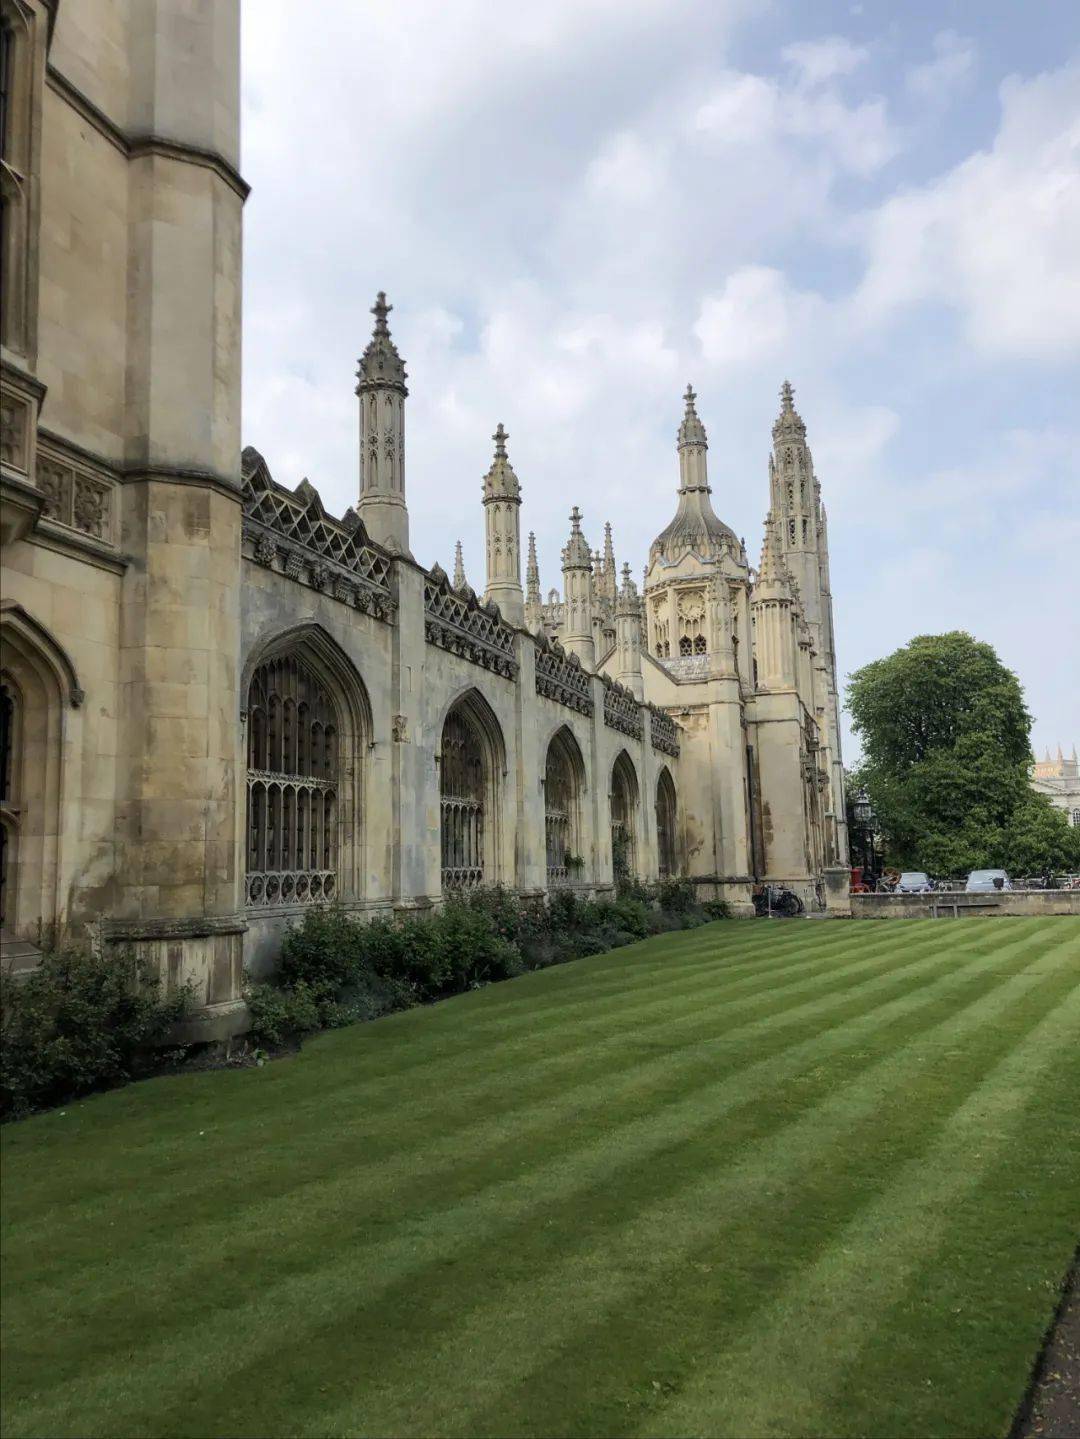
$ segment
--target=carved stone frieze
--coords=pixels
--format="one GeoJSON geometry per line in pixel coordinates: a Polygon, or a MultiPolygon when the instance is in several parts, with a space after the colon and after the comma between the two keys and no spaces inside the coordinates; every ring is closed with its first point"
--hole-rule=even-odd
{"type": "Polygon", "coordinates": [[[326,514],[317,491],[306,478],[291,492],[274,482],[260,454],[249,447],[242,455],[245,553],[267,567],[276,568],[280,558],[281,572],[291,580],[308,585],[361,612],[391,622],[396,608],[391,586],[391,557],[371,544],[361,519],[350,509],[340,522],[326,514]]]}
{"type": "Polygon", "coordinates": [[[76,474],[74,486],[73,517],[74,527],[100,539],[105,538],[109,517],[110,488],[89,476],[76,474]]]}
{"type": "Polygon", "coordinates": [[[40,457],[37,467],[37,484],[44,498],[43,516],[71,525],[72,519],[71,510],[74,485],[74,470],[50,458],[40,457]]]}
{"type": "Polygon", "coordinates": [[[630,737],[641,740],[643,733],[642,707],[630,690],[606,676],[601,676],[604,686],[604,721],[607,726],[630,737]]]}
{"type": "Polygon", "coordinates": [[[652,748],[673,757],[678,757],[680,750],[678,737],[679,727],[671,716],[654,706],[650,705],[651,722],[650,727],[652,748]]]}
{"type": "Polygon", "coordinates": [[[537,637],[535,669],[535,685],[537,693],[586,716],[592,716],[594,709],[590,677],[576,655],[568,654],[557,640],[549,641],[544,634],[537,637]]]}
{"type": "Polygon", "coordinates": [[[0,397],[0,460],[4,465],[26,475],[28,468],[28,429],[29,407],[26,401],[15,395],[5,391],[0,397]]]}
{"type": "Polygon", "coordinates": [[[514,650],[514,631],[504,623],[497,605],[482,603],[470,589],[456,593],[442,567],[435,565],[425,582],[425,636],[428,642],[510,679],[516,679],[519,670],[514,650]]]}
{"type": "Polygon", "coordinates": [[[42,517],[75,530],[110,545],[114,543],[114,517],[117,488],[105,475],[64,454],[44,449],[39,445],[34,480],[44,499],[42,517]]]}

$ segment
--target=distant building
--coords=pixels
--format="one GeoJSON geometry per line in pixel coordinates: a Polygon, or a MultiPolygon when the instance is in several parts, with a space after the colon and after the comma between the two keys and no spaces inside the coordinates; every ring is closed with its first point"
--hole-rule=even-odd
{"type": "Polygon", "coordinates": [[[1080,770],[1075,743],[1070,757],[1065,758],[1059,744],[1056,759],[1051,759],[1048,748],[1044,753],[1044,758],[1035,762],[1030,771],[1031,786],[1035,791],[1046,795],[1055,806],[1065,811],[1073,827],[1080,827],[1080,770]]]}

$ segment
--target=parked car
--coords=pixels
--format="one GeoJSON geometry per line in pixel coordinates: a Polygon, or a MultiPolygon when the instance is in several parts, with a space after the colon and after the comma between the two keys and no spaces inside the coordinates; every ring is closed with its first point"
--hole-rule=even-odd
{"type": "Polygon", "coordinates": [[[918,871],[902,872],[895,886],[895,893],[927,893],[932,892],[934,887],[929,877],[925,872],[918,871]]]}
{"type": "Polygon", "coordinates": [[[991,892],[1005,890],[1011,890],[1013,886],[1005,870],[1001,869],[987,869],[970,872],[965,887],[966,892],[991,892]]]}

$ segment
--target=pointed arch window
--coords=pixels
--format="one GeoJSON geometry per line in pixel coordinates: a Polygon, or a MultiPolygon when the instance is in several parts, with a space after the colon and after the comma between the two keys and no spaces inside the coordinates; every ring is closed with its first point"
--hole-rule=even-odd
{"type": "Polygon", "coordinates": [[[676,798],[674,784],[666,767],[660,774],[657,783],[656,810],[659,876],[663,879],[672,877],[677,871],[676,826],[676,798]]]}
{"type": "Polygon", "coordinates": [[[462,709],[455,709],[448,715],[443,728],[440,760],[442,884],[444,890],[478,887],[483,884],[485,876],[485,810],[486,780],[483,745],[474,725],[462,709]]]}
{"type": "Polygon", "coordinates": [[[0,932],[6,929],[11,918],[18,813],[15,803],[14,779],[17,712],[14,686],[5,680],[0,685],[0,932]]]}
{"type": "Polygon", "coordinates": [[[559,731],[549,744],[544,779],[546,860],[548,886],[566,883],[580,864],[580,811],[581,769],[580,752],[566,731],[559,731]]]}
{"type": "Polygon", "coordinates": [[[637,832],[636,817],[638,794],[636,773],[628,756],[623,751],[616,760],[612,772],[610,803],[610,817],[613,871],[616,881],[636,873],[636,846],[637,832]]]}
{"type": "Polygon", "coordinates": [[[256,669],[250,684],[248,710],[247,903],[253,906],[289,905],[332,899],[338,891],[338,716],[333,697],[300,655],[294,654],[273,658],[256,669]]]}

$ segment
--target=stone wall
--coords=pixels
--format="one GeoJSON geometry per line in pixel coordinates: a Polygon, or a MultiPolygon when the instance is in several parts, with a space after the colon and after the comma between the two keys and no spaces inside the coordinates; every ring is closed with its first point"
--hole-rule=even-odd
{"type": "Polygon", "coordinates": [[[925,895],[885,894],[854,894],[850,896],[851,915],[853,919],[944,918],[980,916],[1009,916],[1080,915],[1080,890],[1051,890],[1047,891],[1010,891],[999,894],[972,894],[962,891],[939,892],[925,895]]]}

